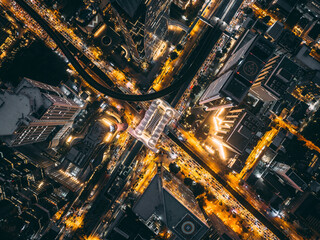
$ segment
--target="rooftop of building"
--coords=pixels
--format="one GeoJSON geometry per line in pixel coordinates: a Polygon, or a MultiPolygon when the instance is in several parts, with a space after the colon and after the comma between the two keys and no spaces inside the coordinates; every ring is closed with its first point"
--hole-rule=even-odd
{"type": "Polygon", "coordinates": [[[130,208],[128,208],[124,211],[126,212],[120,211],[115,220],[114,225],[111,230],[106,239],[126,240],[128,239],[147,240],[151,239],[154,235],[152,231],[145,225],[140,221],[137,218],[130,208]]]}
{"type": "Polygon", "coordinates": [[[7,90],[0,90],[0,119],[1,123],[0,130],[0,136],[6,136],[11,135],[22,125],[28,125],[28,123],[34,120],[39,120],[51,105],[59,105],[69,107],[73,107],[80,108],[77,104],[71,100],[64,97],[63,96],[59,88],[45,84],[26,78],[25,77],[13,91],[7,90]]]}
{"type": "Polygon", "coordinates": [[[141,10],[141,6],[140,5],[144,2],[141,0],[113,0],[111,1],[114,7],[115,6],[119,11],[119,7],[132,19],[139,10],[139,7],[141,10]]]}
{"type": "Polygon", "coordinates": [[[307,193],[306,196],[303,201],[294,213],[297,217],[298,216],[306,221],[310,227],[317,231],[319,234],[320,216],[320,202],[318,197],[311,193],[307,193]]]}
{"type": "Polygon", "coordinates": [[[1,124],[0,131],[0,136],[10,135],[13,134],[19,125],[21,119],[23,119],[29,115],[31,114],[32,110],[31,104],[29,99],[27,96],[20,94],[19,95],[6,91],[1,93],[0,94],[0,120],[1,124]]]}
{"type": "Polygon", "coordinates": [[[303,44],[295,56],[296,61],[297,60],[308,68],[312,70],[320,70],[320,62],[319,62],[311,56],[310,57],[310,52],[311,50],[307,45],[303,44]]]}
{"type": "Polygon", "coordinates": [[[251,113],[247,111],[243,111],[241,115],[239,115],[237,122],[233,125],[224,138],[226,142],[227,143],[240,153],[244,152],[249,143],[250,143],[258,131],[263,127],[263,123],[261,120],[251,113]]]}
{"type": "Polygon", "coordinates": [[[189,190],[181,183],[167,172],[165,170],[163,179],[159,174],[156,174],[143,194],[134,206],[133,211],[141,217],[145,222],[154,214],[160,217],[167,227],[172,230],[179,239],[194,239],[192,240],[200,239],[208,231],[208,226],[204,217],[197,203],[189,190]]]}

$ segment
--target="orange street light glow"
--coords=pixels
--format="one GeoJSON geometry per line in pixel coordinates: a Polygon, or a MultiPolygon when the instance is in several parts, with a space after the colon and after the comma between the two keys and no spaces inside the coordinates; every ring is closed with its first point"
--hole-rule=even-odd
{"type": "Polygon", "coordinates": [[[66,141],[66,143],[69,143],[67,144],[71,143],[74,138],[73,136],[69,136],[66,141]]]}
{"type": "Polygon", "coordinates": [[[111,126],[112,124],[113,123],[109,120],[105,118],[104,117],[101,121],[107,126],[111,126]]]}
{"type": "Polygon", "coordinates": [[[107,133],[107,134],[104,140],[105,143],[109,143],[111,141],[112,137],[113,134],[111,132],[107,133]]]}

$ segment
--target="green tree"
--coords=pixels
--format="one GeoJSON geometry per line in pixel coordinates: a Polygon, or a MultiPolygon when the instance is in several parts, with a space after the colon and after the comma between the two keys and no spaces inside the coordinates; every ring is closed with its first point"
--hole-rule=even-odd
{"type": "Polygon", "coordinates": [[[250,7],[245,7],[244,9],[243,7],[243,12],[248,15],[254,12],[253,11],[250,7]]]}
{"type": "Polygon", "coordinates": [[[184,47],[180,44],[179,43],[176,47],[177,51],[181,51],[183,48],[184,47]]]}
{"type": "Polygon", "coordinates": [[[196,121],[196,115],[195,114],[191,114],[186,117],[186,122],[191,125],[192,124],[196,121]]]}
{"type": "Polygon", "coordinates": [[[180,171],[180,167],[175,163],[173,163],[173,162],[169,164],[169,169],[171,173],[176,174],[180,171]]]}
{"type": "Polygon", "coordinates": [[[172,60],[176,60],[174,59],[178,58],[178,53],[174,51],[170,53],[170,57],[172,60]]]}
{"type": "Polygon", "coordinates": [[[199,183],[194,184],[196,185],[191,185],[191,189],[194,195],[197,196],[198,196],[204,193],[205,189],[204,190],[204,186],[203,186],[199,183]]]}
{"type": "Polygon", "coordinates": [[[193,87],[192,92],[197,95],[198,94],[199,94],[201,90],[201,86],[197,85],[193,87]]]}
{"type": "Polygon", "coordinates": [[[206,204],[204,198],[205,197],[200,197],[196,200],[198,200],[198,203],[201,208],[205,206],[206,204]]]}
{"type": "Polygon", "coordinates": [[[185,179],[184,177],[184,184],[188,186],[191,186],[193,181],[191,178],[186,177],[185,179]]]}
{"type": "Polygon", "coordinates": [[[207,200],[212,202],[216,200],[216,198],[212,193],[208,193],[206,194],[207,200]]]}
{"type": "Polygon", "coordinates": [[[216,58],[220,59],[220,57],[221,59],[223,55],[221,51],[217,51],[216,56],[216,58]]]}
{"type": "Polygon", "coordinates": [[[262,21],[266,24],[268,24],[271,19],[271,17],[267,15],[268,16],[263,17],[262,21]]]}

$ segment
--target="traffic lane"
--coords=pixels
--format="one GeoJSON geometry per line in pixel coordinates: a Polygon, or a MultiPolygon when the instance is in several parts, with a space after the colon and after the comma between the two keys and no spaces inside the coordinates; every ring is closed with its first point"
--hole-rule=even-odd
{"type": "Polygon", "coordinates": [[[233,0],[232,3],[232,5],[224,15],[222,19],[222,20],[228,24],[229,24],[236,13],[240,7],[243,1],[243,0],[239,1],[241,0],[233,0]]]}
{"type": "MultiPolygon", "coordinates": [[[[124,190],[126,186],[131,175],[132,174],[128,174],[123,180],[119,175],[123,169],[119,167],[122,165],[120,164],[119,164],[117,169],[112,173],[112,177],[109,178],[106,186],[100,194],[101,194],[100,199],[97,199],[97,201],[105,201],[106,203],[103,212],[98,212],[99,216],[96,213],[95,217],[99,217],[99,219],[95,224],[90,225],[90,230],[89,228],[90,234],[92,231],[96,231],[99,228],[100,224],[107,215],[110,210],[113,209],[112,207],[115,203],[118,198],[124,193],[124,190]],[[115,184],[119,184],[120,185],[116,188],[116,192],[114,192],[114,195],[110,196],[107,198],[105,198],[106,194],[109,195],[108,192],[115,184]],[[118,181],[117,177],[119,177],[118,181]]],[[[141,141],[135,141],[133,145],[130,149],[130,153],[127,156],[123,161],[123,165],[128,167],[129,166],[130,166],[133,161],[137,155],[137,154],[141,149],[143,145],[141,141]]]]}
{"type": "Polygon", "coordinates": [[[143,95],[125,94],[121,92],[117,92],[101,85],[97,82],[84,70],[76,59],[73,55],[61,40],[62,38],[61,34],[51,28],[45,20],[33,9],[23,0],[14,0],[36,21],[40,25],[55,42],[66,57],[73,66],[89,85],[98,91],[110,97],[127,101],[147,101],[156,99],[167,95],[178,90],[182,84],[182,80],[177,81],[173,84],[157,92],[147,94],[143,95]]]}
{"type": "Polygon", "coordinates": [[[175,107],[183,94],[188,87],[190,83],[195,76],[199,70],[203,63],[210,53],[212,49],[221,36],[222,32],[217,25],[213,28],[208,28],[200,40],[197,45],[193,50],[187,61],[181,69],[182,77],[176,82],[181,81],[183,84],[179,87],[179,91],[175,95],[171,94],[169,101],[173,107],[175,107]]]}
{"type": "Polygon", "coordinates": [[[217,174],[207,165],[202,161],[200,157],[194,153],[184,144],[172,133],[170,131],[167,136],[180,147],[194,159],[200,165],[207,171],[224,187],[236,198],[238,202],[242,205],[255,217],[271,231],[280,239],[287,240],[289,240],[289,238],[283,234],[281,230],[280,230],[274,225],[263,215],[250,204],[235,190],[223,179],[217,174]]]}
{"type": "Polygon", "coordinates": [[[128,167],[130,166],[134,159],[141,150],[143,146],[143,143],[140,141],[136,140],[136,141],[134,145],[130,151],[129,155],[127,157],[123,162],[124,166],[128,167]]]}
{"type": "Polygon", "coordinates": [[[228,6],[230,2],[230,0],[222,0],[220,3],[219,7],[218,7],[214,13],[214,16],[220,18],[222,17],[225,12],[225,11],[228,6]]]}
{"type": "MultiPolygon", "coordinates": [[[[70,51],[73,54],[78,57],[78,59],[84,63],[87,66],[100,78],[110,87],[115,87],[115,85],[109,77],[98,67],[94,64],[93,64],[91,60],[76,47],[71,43],[68,41],[68,42],[66,45],[66,46],[70,51]]],[[[67,41],[65,38],[64,37],[64,41],[67,41]]]]}

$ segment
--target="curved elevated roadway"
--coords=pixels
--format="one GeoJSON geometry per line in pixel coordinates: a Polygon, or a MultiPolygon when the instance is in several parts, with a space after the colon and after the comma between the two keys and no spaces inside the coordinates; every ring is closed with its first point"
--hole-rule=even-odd
{"type": "Polygon", "coordinates": [[[69,61],[77,71],[84,79],[86,82],[101,93],[113,98],[128,101],[147,101],[156,99],[167,95],[175,91],[179,90],[182,82],[184,82],[184,78],[182,77],[174,83],[168,87],[160,91],[143,95],[139,95],[123,94],[125,93],[115,91],[109,88],[103,86],[94,80],[84,69],[80,64],[75,57],[64,43],[63,38],[60,33],[50,27],[48,23],[30,6],[23,0],[14,0],[40,25],[55,42],[64,54],[69,61]]]}

